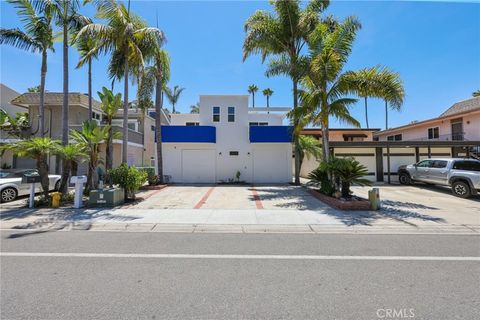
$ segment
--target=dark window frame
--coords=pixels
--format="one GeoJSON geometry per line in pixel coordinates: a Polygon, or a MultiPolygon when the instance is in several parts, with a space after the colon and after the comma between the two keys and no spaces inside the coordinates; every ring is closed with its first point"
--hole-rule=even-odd
{"type": "Polygon", "coordinates": [[[215,122],[220,122],[220,115],[221,111],[219,106],[213,106],[212,111],[212,121],[215,122]]]}
{"type": "Polygon", "coordinates": [[[228,107],[227,112],[227,121],[230,122],[235,122],[235,107],[228,107]]]}
{"type": "Polygon", "coordinates": [[[428,138],[429,140],[438,139],[439,137],[439,126],[435,127],[428,128],[427,133],[428,131],[428,138]]]}

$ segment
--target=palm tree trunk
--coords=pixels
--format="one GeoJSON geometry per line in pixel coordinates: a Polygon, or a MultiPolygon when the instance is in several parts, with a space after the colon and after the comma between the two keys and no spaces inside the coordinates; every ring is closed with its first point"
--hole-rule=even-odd
{"type": "Polygon", "coordinates": [[[126,47],[125,50],[125,58],[124,81],[124,94],[123,117],[123,130],[122,151],[122,163],[127,163],[128,152],[127,147],[128,149],[128,47],[126,47]]]}
{"type": "Polygon", "coordinates": [[[267,98],[267,108],[269,108],[269,96],[265,97],[267,98]]]}
{"type": "Polygon", "coordinates": [[[63,93],[62,116],[62,144],[67,146],[68,142],[68,106],[68,93],[69,89],[68,68],[68,27],[66,22],[64,22],[63,29],[63,89],[63,93]]]}
{"type": "Polygon", "coordinates": [[[388,127],[388,103],[385,99],[385,128],[387,131],[388,127]]]}
{"type": "Polygon", "coordinates": [[[113,144],[112,140],[113,130],[111,123],[111,119],[109,119],[108,122],[109,129],[108,130],[108,134],[106,148],[106,165],[105,163],[106,171],[106,183],[110,185],[111,185],[111,181],[109,173],[109,170],[112,169],[112,158],[113,144]]]}
{"type": "Polygon", "coordinates": [[[89,121],[93,120],[92,119],[93,114],[92,105],[92,61],[93,60],[89,59],[88,64],[88,94],[89,98],[88,102],[89,114],[89,121]]]}
{"type": "Polygon", "coordinates": [[[161,69],[158,76],[157,74],[155,94],[155,109],[156,113],[155,122],[155,135],[157,150],[156,149],[157,165],[157,170],[159,182],[160,184],[164,184],[163,167],[162,140],[161,131],[161,121],[162,99],[162,82],[161,69]]]}
{"type": "Polygon", "coordinates": [[[66,194],[68,189],[68,173],[70,173],[72,169],[72,161],[64,160],[63,159],[62,178],[60,184],[59,190],[62,194],[66,194]],[[64,179],[64,174],[67,173],[67,179],[64,179]]]}
{"type": "Polygon", "coordinates": [[[256,93],[252,92],[252,100],[253,108],[255,108],[255,94],[256,93]]]}
{"type": "Polygon", "coordinates": [[[366,128],[369,128],[368,117],[368,110],[367,101],[367,97],[364,97],[365,105],[365,110],[366,124],[366,128]]]}
{"type": "Polygon", "coordinates": [[[175,107],[175,103],[172,103],[172,113],[175,114],[176,112],[175,107]]]}
{"type": "Polygon", "coordinates": [[[48,169],[48,165],[46,161],[47,161],[45,156],[40,156],[37,160],[37,164],[38,172],[41,178],[41,180],[42,192],[45,198],[48,198],[49,192],[49,186],[48,169]]]}
{"type": "Polygon", "coordinates": [[[322,149],[323,161],[328,161],[330,157],[329,140],[329,132],[328,123],[327,123],[324,121],[323,120],[321,129],[322,131],[322,149]]]}
{"type": "Polygon", "coordinates": [[[45,110],[44,104],[45,88],[45,83],[47,68],[47,51],[43,49],[42,54],[41,76],[40,87],[40,94],[39,115],[39,126],[40,136],[44,138],[45,130],[45,122],[44,118],[45,110]]]}
{"type": "MultiPolygon", "coordinates": [[[[295,177],[294,181],[296,185],[300,185],[300,156],[299,147],[298,136],[299,135],[295,134],[295,129],[293,133],[294,151],[294,177],[295,177]]],[[[295,110],[298,106],[298,83],[296,79],[294,79],[293,82],[293,106],[295,110]]],[[[298,125],[298,119],[294,118],[294,130],[298,125]]]]}

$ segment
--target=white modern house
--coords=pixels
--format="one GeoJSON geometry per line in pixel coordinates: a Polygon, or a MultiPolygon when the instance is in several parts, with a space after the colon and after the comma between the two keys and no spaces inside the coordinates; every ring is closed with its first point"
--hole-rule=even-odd
{"type": "Polygon", "coordinates": [[[238,171],[240,174],[239,180],[249,183],[289,183],[292,179],[292,148],[291,127],[283,125],[283,121],[290,108],[273,107],[267,108],[248,108],[248,95],[201,95],[200,100],[199,114],[171,114],[170,126],[162,126],[162,146],[164,175],[168,176],[170,182],[179,183],[216,183],[236,181],[238,171]]]}

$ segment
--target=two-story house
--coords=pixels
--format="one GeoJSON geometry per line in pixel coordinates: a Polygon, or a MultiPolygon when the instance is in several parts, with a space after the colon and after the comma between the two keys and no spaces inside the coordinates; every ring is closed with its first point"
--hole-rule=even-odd
{"type": "Polygon", "coordinates": [[[253,183],[289,183],[292,179],[292,148],[291,127],[282,124],[286,113],[291,108],[248,108],[248,95],[201,95],[200,100],[199,114],[172,114],[170,126],[162,126],[162,145],[164,174],[169,177],[170,182],[191,183],[209,183],[237,181],[237,171],[240,175],[238,180],[253,183]]]}

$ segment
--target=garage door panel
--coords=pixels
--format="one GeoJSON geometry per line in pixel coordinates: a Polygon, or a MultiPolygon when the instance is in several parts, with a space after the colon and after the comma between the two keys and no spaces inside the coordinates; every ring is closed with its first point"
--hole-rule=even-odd
{"type": "Polygon", "coordinates": [[[215,183],[215,154],[216,156],[215,150],[208,150],[200,149],[198,150],[182,150],[182,181],[185,183],[215,183]]]}
{"type": "Polygon", "coordinates": [[[287,151],[283,148],[272,147],[272,148],[265,147],[254,150],[253,155],[253,179],[254,183],[283,183],[288,182],[288,171],[290,167],[288,160],[287,151]]]}

